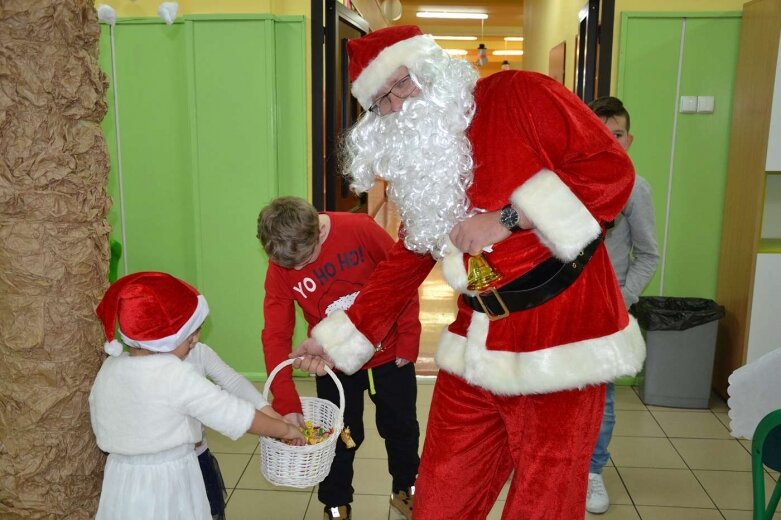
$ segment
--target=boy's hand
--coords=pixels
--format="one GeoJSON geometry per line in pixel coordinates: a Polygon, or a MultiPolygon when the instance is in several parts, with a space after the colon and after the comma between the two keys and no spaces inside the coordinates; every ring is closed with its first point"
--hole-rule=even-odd
{"type": "Polygon", "coordinates": [[[288,423],[298,427],[305,427],[305,423],[303,415],[300,413],[291,413],[284,415],[283,420],[288,423]]]}
{"type": "Polygon", "coordinates": [[[334,363],[326,353],[323,347],[317,343],[314,339],[309,338],[303,342],[299,346],[294,352],[290,354],[289,358],[297,358],[293,364],[294,367],[321,376],[326,374],[325,367],[334,368],[334,363]]]}
{"type": "Polygon", "coordinates": [[[259,411],[264,414],[270,417],[277,419],[283,420],[283,418],[279,413],[275,411],[271,405],[269,405],[260,409],[259,411]]]}

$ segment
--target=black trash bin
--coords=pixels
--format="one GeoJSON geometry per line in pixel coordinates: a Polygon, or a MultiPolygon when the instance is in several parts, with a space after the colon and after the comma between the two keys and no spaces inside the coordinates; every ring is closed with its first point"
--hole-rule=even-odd
{"type": "Polygon", "coordinates": [[[646,339],[647,355],[644,369],[639,378],[640,397],[645,404],[673,407],[692,408],[708,408],[711,389],[711,383],[715,353],[718,320],[724,316],[724,307],[711,300],[698,298],[664,297],[642,297],[633,309],[646,339]]]}

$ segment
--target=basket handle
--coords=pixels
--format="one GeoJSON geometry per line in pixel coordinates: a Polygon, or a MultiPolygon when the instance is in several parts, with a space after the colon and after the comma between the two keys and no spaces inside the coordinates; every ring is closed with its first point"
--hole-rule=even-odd
{"type": "MultiPolygon", "coordinates": [[[[304,359],[299,357],[286,360],[277,365],[269,375],[264,386],[263,395],[267,402],[270,390],[271,384],[275,376],[284,368],[293,364],[296,359],[304,359]]],[[[345,400],[343,386],[336,375],[331,368],[326,365],[324,367],[326,372],[333,380],[338,390],[340,403],[339,402],[340,423],[344,416],[345,400]]]]}

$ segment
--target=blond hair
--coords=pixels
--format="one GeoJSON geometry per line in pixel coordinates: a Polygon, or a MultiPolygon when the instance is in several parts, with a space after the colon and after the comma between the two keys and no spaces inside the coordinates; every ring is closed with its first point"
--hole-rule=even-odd
{"type": "Polygon", "coordinates": [[[310,260],[319,242],[320,229],[318,212],[310,203],[300,197],[281,197],[274,200],[260,211],[257,223],[257,237],[271,261],[285,268],[292,268],[310,260]]]}

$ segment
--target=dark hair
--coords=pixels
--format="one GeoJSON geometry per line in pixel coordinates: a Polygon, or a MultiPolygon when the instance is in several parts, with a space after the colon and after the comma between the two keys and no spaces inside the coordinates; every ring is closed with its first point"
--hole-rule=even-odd
{"type": "Polygon", "coordinates": [[[304,262],[312,256],[319,242],[319,219],[317,210],[307,201],[298,197],[281,197],[274,200],[260,212],[258,219],[258,237],[264,250],[272,261],[285,268],[291,268],[304,262]]]}
{"type": "Polygon", "coordinates": [[[626,127],[627,133],[630,129],[630,116],[621,100],[615,97],[605,96],[597,99],[588,104],[589,108],[601,119],[610,119],[619,116],[624,116],[626,119],[626,127]]]}

